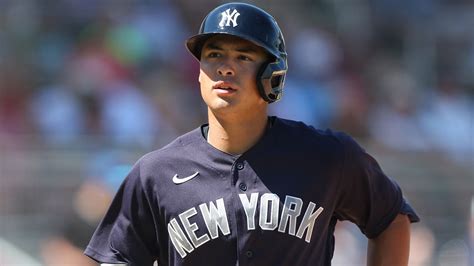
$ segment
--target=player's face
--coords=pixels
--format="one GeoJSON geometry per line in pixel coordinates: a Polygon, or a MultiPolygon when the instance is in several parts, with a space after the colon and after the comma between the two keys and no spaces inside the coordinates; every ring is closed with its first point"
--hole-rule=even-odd
{"type": "Polygon", "coordinates": [[[259,95],[256,83],[256,75],[262,64],[268,59],[268,55],[261,47],[257,46],[250,42],[237,37],[222,35],[217,35],[206,41],[203,47],[201,55],[199,80],[201,87],[201,93],[203,98],[209,109],[215,113],[230,112],[242,115],[246,113],[250,115],[260,111],[266,111],[267,104],[259,95]]]}

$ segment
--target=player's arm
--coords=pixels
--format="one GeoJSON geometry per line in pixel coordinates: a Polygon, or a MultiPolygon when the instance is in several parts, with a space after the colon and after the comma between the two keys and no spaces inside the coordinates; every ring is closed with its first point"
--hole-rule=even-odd
{"type": "Polygon", "coordinates": [[[369,239],[368,248],[367,265],[371,266],[374,265],[408,265],[410,237],[410,222],[406,214],[398,214],[396,218],[392,221],[390,225],[375,238],[369,239]]]}

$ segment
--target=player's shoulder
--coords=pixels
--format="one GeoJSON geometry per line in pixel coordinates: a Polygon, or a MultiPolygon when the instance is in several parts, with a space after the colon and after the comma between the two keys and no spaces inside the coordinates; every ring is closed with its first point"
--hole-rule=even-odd
{"type": "Polygon", "coordinates": [[[357,156],[365,152],[361,145],[351,136],[345,132],[334,130],[329,128],[323,129],[319,129],[300,121],[277,118],[274,123],[280,128],[279,133],[279,138],[282,139],[279,143],[285,143],[293,149],[302,150],[308,153],[315,152],[324,153],[328,156],[333,155],[336,157],[350,156],[352,157],[357,156]]]}
{"type": "Polygon", "coordinates": [[[186,158],[187,155],[198,149],[198,145],[202,142],[202,134],[199,127],[176,138],[168,144],[161,148],[152,151],[142,156],[138,161],[142,164],[147,164],[159,162],[165,162],[171,159],[175,160],[178,158],[186,158]]]}
{"type": "Polygon", "coordinates": [[[301,121],[292,120],[276,117],[275,118],[275,124],[279,125],[279,127],[283,129],[281,130],[282,134],[287,134],[296,139],[294,140],[299,140],[306,141],[310,139],[344,145],[349,142],[355,142],[352,137],[344,132],[340,131],[336,131],[330,128],[322,129],[316,128],[301,121]]]}
{"type": "MultiPolygon", "coordinates": [[[[161,148],[154,150],[143,155],[136,161],[126,178],[126,182],[127,186],[133,186],[137,185],[146,189],[152,188],[154,183],[159,182],[161,176],[168,169],[181,165],[184,165],[191,160],[193,152],[198,149],[199,136],[203,136],[198,128],[178,137],[167,145],[161,148]]],[[[152,189],[148,192],[152,193],[152,189]]]]}

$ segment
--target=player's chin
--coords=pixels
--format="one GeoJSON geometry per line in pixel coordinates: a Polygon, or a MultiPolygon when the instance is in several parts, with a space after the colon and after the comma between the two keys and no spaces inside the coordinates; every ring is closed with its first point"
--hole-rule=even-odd
{"type": "Polygon", "coordinates": [[[219,97],[214,99],[206,105],[213,111],[218,112],[228,112],[234,110],[237,105],[238,105],[238,101],[235,99],[223,97],[219,97]]]}
{"type": "Polygon", "coordinates": [[[223,101],[217,101],[215,102],[209,106],[211,110],[218,111],[225,111],[233,109],[233,105],[234,106],[231,102],[223,101]]]}

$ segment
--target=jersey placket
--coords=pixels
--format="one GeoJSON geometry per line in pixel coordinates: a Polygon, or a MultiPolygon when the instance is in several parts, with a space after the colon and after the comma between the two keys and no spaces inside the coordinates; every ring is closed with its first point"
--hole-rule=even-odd
{"type": "Polygon", "coordinates": [[[250,197],[251,190],[254,190],[255,174],[251,167],[248,164],[243,156],[240,156],[234,163],[232,167],[233,177],[234,175],[232,186],[233,184],[235,211],[235,218],[237,230],[237,252],[238,264],[239,266],[252,264],[251,262],[255,255],[253,250],[246,245],[248,241],[250,232],[248,226],[246,213],[245,213],[241,197],[250,197]]]}

